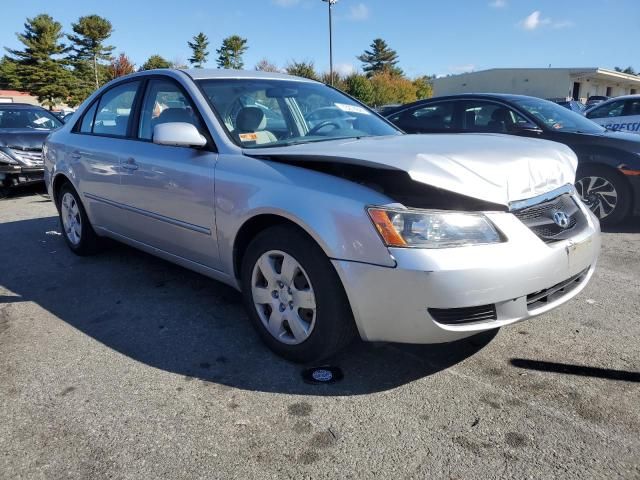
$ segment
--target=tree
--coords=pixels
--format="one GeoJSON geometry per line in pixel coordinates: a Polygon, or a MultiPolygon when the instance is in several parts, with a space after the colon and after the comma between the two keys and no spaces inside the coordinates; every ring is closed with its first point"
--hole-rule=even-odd
{"type": "Polygon", "coordinates": [[[397,103],[408,103],[416,100],[416,89],[414,85],[409,79],[387,72],[382,72],[371,77],[370,80],[373,90],[373,105],[378,106],[397,103]]]}
{"type": "Polygon", "coordinates": [[[417,77],[413,80],[413,84],[416,90],[416,95],[417,99],[429,98],[433,96],[433,92],[432,77],[426,76],[417,77]]]}
{"type": "Polygon", "coordinates": [[[74,52],[72,59],[77,62],[90,61],[92,65],[93,78],[95,82],[95,89],[99,88],[100,84],[99,77],[99,61],[111,61],[111,54],[115,47],[103,43],[112,35],[113,31],[112,25],[110,21],[97,15],[87,15],[79,18],[78,23],[72,23],[72,29],[74,34],[66,35],[73,45],[72,48],[74,52]]]}
{"type": "Polygon", "coordinates": [[[144,64],[140,67],[140,71],[156,69],[167,68],[171,68],[171,63],[167,60],[158,54],[154,54],[149,57],[144,64]]]}
{"type": "Polygon", "coordinates": [[[621,67],[617,67],[617,66],[613,69],[615,69],[615,71],[627,74],[636,75],[640,75],[640,73],[637,73],[634,69],[633,67],[629,66],[623,69],[621,67]]]}
{"type": "Polygon", "coordinates": [[[397,66],[398,58],[397,52],[389,47],[383,39],[376,38],[370,46],[371,50],[366,50],[363,54],[357,57],[363,64],[363,71],[370,77],[378,73],[387,72],[396,75],[403,75],[402,70],[397,66]]]}
{"type": "Polygon", "coordinates": [[[130,59],[126,54],[121,52],[116,58],[112,59],[109,68],[109,75],[111,79],[114,79],[126,75],[130,74],[135,72],[135,66],[130,59]]]}
{"type": "Polygon", "coordinates": [[[260,61],[256,64],[255,69],[256,71],[275,72],[280,72],[280,69],[274,64],[270,62],[265,58],[260,61]]]}
{"type": "Polygon", "coordinates": [[[11,59],[7,56],[3,56],[0,60],[0,89],[15,89],[20,87],[20,81],[17,72],[18,67],[16,61],[11,59]]]}
{"type": "Polygon", "coordinates": [[[364,103],[369,104],[373,104],[374,98],[374,93],[373,86],[370,80],[367,76],[360,74],[354,73],[345,78],[345,92],[364,103]]]}
{"type": "Polygon", "coordinates": [[[220,48],[215,51],[218,55],[217,63],[219,68],[230,69],[242,69],[244,65],[242,57],[247,50],[247,39],[244,39],[237,35],[233,35],[224,39],[220,48]]]}
{"type": "Polygon", "coordinates": [[[285,69],[288,74],[311,79],[318,80],[318,75],[315,70],[315,66],[313,61],[291,61],[286,67],[285,69]]]}
{"type": "Polygon", "coordinates": [[[14,88],[29,92],[37,97],[39,102],[51,109],[58,103],[67,99],[72,81],[71,73],[65,68],[65,62],[60,56],[68,52],[68,47],[60,41],[64,37],[61,24],[48,15],[42,14],[28,19],[24,25],[26,31],[21,34],[16,34],[18,39],[24,46],[23,50],[6,49],[10,56],[2,70],[9,71],[13,70],[11,76],[14,88]]]}
{"type": "Polygon", "coordinates": [[[192,55],[189,59],[189,62],[196,68],[203,68],[203,64],[205,63],[209,53],[207,49],[209,44],[209,41],[207,37],[204,33],[200,32],[195,36],[193,38],[193,42],[189,41],[188,45],[192,50],[192,55]]]}

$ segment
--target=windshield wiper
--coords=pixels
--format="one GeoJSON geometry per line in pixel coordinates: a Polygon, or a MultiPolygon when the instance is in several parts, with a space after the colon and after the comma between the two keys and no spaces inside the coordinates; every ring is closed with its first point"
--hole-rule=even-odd
{"type": "Polygon", "coordinates": [[[310,143],[315,143],[335,140],[354,139],[360,139],[370,135],[359,135],[357,136],[328,137],[319,138],[311,139],[302,139],[292,140],[285,142],[271,145],[274,146],[290,146],[303,144],[310,143]]]}

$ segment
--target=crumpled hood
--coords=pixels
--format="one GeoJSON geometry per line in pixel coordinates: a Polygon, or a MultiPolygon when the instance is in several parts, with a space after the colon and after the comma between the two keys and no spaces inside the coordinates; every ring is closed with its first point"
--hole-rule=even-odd
{"type": "Polygon", "coordinates": [[[497,134],[429,134],[425,135],[403,135],[329,141],[273,148],[245,149],[244,154],[254,156],[314,161],[328,161],[406,171],[413,180],[464,195],[494,203],[507,205],[511,202],[540,195],[562,186],[574,183],[578,159],[569,147],[554,142],[497,134]]]}
{"type": "Polygon", "coordinates": [[[40,130],[14,129],[0,129],[0,146],[10,147],[14,147],[22,149],[41,149],[44,141],[51,131],[47,130],[38,131],[40,130]]]}

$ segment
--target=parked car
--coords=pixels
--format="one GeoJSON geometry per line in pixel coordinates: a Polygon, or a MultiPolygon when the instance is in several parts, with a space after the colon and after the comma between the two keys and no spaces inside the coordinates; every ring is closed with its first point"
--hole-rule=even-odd
{"type": "Polygon", "coordinates": [[[364,340],[421,343],[448,342],[530,318],[560,306],[584,288],[595,269],[600,243],[598,220],[580,200],[573,187],[577,157],[566,146],[541,140],[489,135],[436,136],[407,136],[365,106],[322,83],[277,73],[198,69],[144,71],[109,82],[83,103],[74,120],[52,134],[45,143],[45,173],[48,189],[59,211],[64,239],[71,250],[81,256],[95,252],[101,236],[113,238],[241,289],[249,317],[268,346],[288,359],[305,362],[326,358],[359,334],[364,340]],[[239,97],[274,100],[268,103],[286,120],[287,130],[268,131],[264,109],[249,105],[230,117],[239,97]],[[311,126],[302,113],[310,108],[335,107],[355,118],[348,127],[331,119],[311,126]],[[170,94],[182,104],[159,111],[157,99],[170,94]],[[101,114],[119,109],[115,122],[102,123],[101,114]]]}
{"type": "Polygon", "coordinates": [[[555,141],[569,146],[577,155],[579,163],[576,187],[583,200],[604,224],[615,224],[631,214],[640,214],[640,136],[609,131],[582,116],[551,102],[532,97],[502,94],[462,94],[419,101],[402,107],[388,114],[387,118],[408,133],[441,133],[484,132],[501,133],[555,141]]]}
{"type": "Polygon", "coordinates": [[[607,96],[601,96],[596,95],[588,97],[586,104],[587,107],[590,107],[596,105],[609,99],[609,97],[607,96]]]}
{"type": "Polygon", "coordinates": [[[557,104],[577,113],[581,114],[585,114],[584,113],[586,109],[586,105],[581,102],[579,102],[574,100],[571,100],[567,101],[556,101],[557,104]]]}
{"type": "Polygon", "coordinates": [[[620,131],[624,131],[632,133],[640,134],[640,95],[631,95],[613,98],[590,108],[585,112],[585,116],[609,130],[620,131]]]}
{"type": "Polygon", "coordinates": [[[6,195],[10,190],[16,187],[43,181],[42,144],[47,135],[53,130],[61,126],[62,122],[43,108],[28,104],[10,103],[0,104],[0,196],[6,195]]]}

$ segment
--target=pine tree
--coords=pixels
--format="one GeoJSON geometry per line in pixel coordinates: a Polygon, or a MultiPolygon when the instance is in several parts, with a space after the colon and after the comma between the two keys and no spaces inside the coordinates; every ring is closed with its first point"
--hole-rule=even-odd
{"type": "Polygon", "coordinates": [[[203,68],[203,64],[205,63],[209,53],[208,49],[209,41],[207,37],[204,33],[200,32],[199,34],[193,37],[193,42],[189,41],[188,45],[192,50],[192,55],[189,59],[189,62],[196,68],[203,68]]]}
{"type": "MultiPolygon", "coordinates": [[[[74,33],[67,35],[68,39],[72,42],[74,54],[70,57],[74,64],[90,63],[95,89],[100,88],[100,61],[110,61],[112,53],[115,47],[103,43],[112,35],[113,31],[112,25],[110,21],[97,15],[81,16],[77,23],[72,23],[72,29],[74,33]]],[[[78,73],[82,73],[86,68],[81,67],[78,73]]]]}
{"type": "Polygon", "coordinates": [[[357,57],[363,64],[363,71],[370,77],[378,73],[388,72],[393,75],[403,75],[402,70],[397,66],[398,60],[398,56],[397,52],[389,47],[383,39],[376,38],[370,46],[371,50],[367,50],[361,55],[357,57]]]}
{"type": "Polygon", "coordinates": [[[242,56],[248,48],[247,45],[247,39],[244,39],[237,35],[233,35],[224,39],[220,48],[215,51],[218,55],[217,63],[219,68],[230,69],[242,69],[244,65],[242,56]]]}
{"type": "Polygon", "coordinates": [[[71,74],[65,67],[65,63],[61,56],[68,52],[68,47],[60,41],[64,36],[62,32],[62,25],[47,14],[41,14],[26,20],[24,33],[17,34],[17,38],[24,46],[24,50],[16,50],[8,49],[10,68],[15,68],[13,75],[14,87],[28,92],[37,97],[40,103],[51,108],[61,101],[65,101],[69,95],[72,78],[71,74]]]}
{"type": "Polygon", "coordinates": [[[167,68],[171,68],[172,66],[171,62],[170,62],[161,56],[156,54],[154,54],[148,58],[146,62],[140,67],[140,71],[156,69],[167,68]]]}

